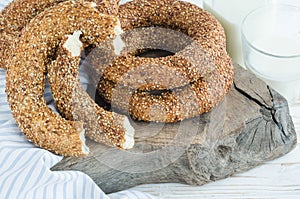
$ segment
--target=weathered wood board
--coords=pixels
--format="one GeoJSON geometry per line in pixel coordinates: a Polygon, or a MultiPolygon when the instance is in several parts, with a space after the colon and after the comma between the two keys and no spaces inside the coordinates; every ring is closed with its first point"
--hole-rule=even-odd
{"type": "Polygon", "coordinates": [[[136,135],[136,144],[133,150],[125,151],[119,151],[88,140],[91,151],[91,156],[79,158],[65,158],[51,169],[56,170],[76,170],[84,172],[92,178],[105,192],[109,193],[129,188],[140,184],[172,182],[200,185],[228,177],[236,173],[248,170],[267,161],[277,158],[291,151],[296,145],[297,141],[295,130],[289,112],[288,105],[285,99],[263,82],[247,71],[235,65],[235,79],[233,87],[223,102],[212,111],[199,117],[174,124],[135,123],[136,135]]]}

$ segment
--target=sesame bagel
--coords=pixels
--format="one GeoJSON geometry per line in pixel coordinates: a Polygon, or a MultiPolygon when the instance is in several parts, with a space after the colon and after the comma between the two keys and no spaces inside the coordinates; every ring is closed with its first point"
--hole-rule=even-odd
{"type": "MultiPolygon", "coordinates": [[[[113,64],[104,69],[98,86],[98,90],[100,95],[115,108],[125,113],[129,113],[134,119],[145,121],[166,122],[175,122],[190,118],[209,111],[217,105],[225,96],[232,84],[233,80],[233,67],[231,60],[226,51],[226,43],[224,30],[220,24],[211,14],[192,4],[183,1],[171,0],[135,0],[120,6],[119,12],[119,16],[123,30],[128,31],[138,28],[149,27],[161,27],[179,31],[192,38],[204,53],[205,56],[200,56],[195,58],[207,59],[209,64],[200,64],[190,65],[186,63],[179,67],[177,73],[184,81],[182,82],[171,81],[177,78],[162,71],[164,70],[159,71],[159,67],[154,67],[157,72],[149,76],[142,76],[138,73],[134,73],[130,76],[132,68],[139,67],[155,63],[156,64],[165,66],[167,62],[162,60],[172,60],[175,56],[170,56],[166,58],[144,58],[136,57],[131,53],[118,57],[113,64]],[[157,80],[156,75],[164,79],[158,83],[150,80],[157,80]],[[159,85],[163,81],[167,82],[167,88],[159,85]],[[194,71],[189,74],[183,71],[194,71]],[[135,79],[139,77],[142,79],[135,79]]],[[[187,61],[191,54],[185,54],[187,61]]],[[[136,69],[132,71],[144,71],[136,69]]],[[[169,38],[167,34],[165,38],[169,38]]]]}
{"type": "MultiPolygon", "coordinates": [[[[8,101],[14,117],[17,123],[22,131],[30,141],[39,146],[60,155],[71,156],[79,156],[88,154],[88,149],[85,145],[84,140],[84,132],[85,134],[84,122],[66,120],[51,110],[47,105],[43,97],[46,78],[47,69],[55,59],[57,49],[66,36],[78,31],[82,32],[81,39],[82,43],[100,43],[108,39],[115,37],[115,26],[119,25],[117,17],[102,14],[96,9],[94,3],[74,1],[67,1],[54,6],[33,18],[23,30],[15,49],[14,56],[9,62],[10,64],[8,68],[6,90],[8,101]]],[[[109,133],[105,129],[100,133],[104,140],[108,140],[112,144],[118,143],[123,146],[122,142],[125,142],[125,127],[121,126],[113,133],[115,136],[106,135],[109,133]],[[118,130],[120,130],[119,134],[114,134],[118,130]]],[[[116,117],[122,121],[112,121],[110,117],[105,118],[105,114],[101,119],[113,127],[120,125],[124,125],[124,116],[116,117]]],[[[78,80],[68,83],[77,85],[78,80]]]]}
{"type": "Polygon", "coordinates": [[[115,58],[111,64],[107,65],[97,64],[97,61],[91,61],[92,66],[100,76],[112,82],[117,83],[124,78],[132,81],[126,81],[128,87],[137,88],[137,80],[142,76],[147,76],[147,81],[142,85],[139,84],[139,90],[155,90],[172,89],[185,86],[204,77],[211,72],[216,69],[215,61],[221,58],[222,53],[226,48],[226,43],[225,34],[223,28],[212,15],[195,5],[187,2],[174,0],[134,0],[121,5],[119,11],[119,16],[122,28],[125,31],[123,39],[126,47],[121,55],[115,58]],[[169,51],[175,54],[166,57],[148,58],[137,56],[135,52],[142,48],[156,48],[169,51]],[[152,71],[148,68],[149,72],[145,74],[137,71],[146,72],[136,68],[152,64],[158,66],[152,71]],[[146,75],[152,73],[165,75],[159,82],[155,75],[146,75]],[[170,70],[169,74],[164,73],[170,70]]]}

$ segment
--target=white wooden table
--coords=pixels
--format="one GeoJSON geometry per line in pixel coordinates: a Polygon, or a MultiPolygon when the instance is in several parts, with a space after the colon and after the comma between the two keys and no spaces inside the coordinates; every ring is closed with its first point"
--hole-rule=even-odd
{"type": "Polygon", "coordinates": [[[268,162],[261,166],[244,173],[238,174],[226,179],[198,187],[178,184],[158,184],[144,185],[136,187],[133,189],[150,193],[163,199],[214,199],[218,198],[225,199],[268,199],[272,198],[281,199],[300,199],[300,104],[289,107],[290,109],[298,136],[298,145],[292,152],[280,158],[270,162],[268,162]]]}

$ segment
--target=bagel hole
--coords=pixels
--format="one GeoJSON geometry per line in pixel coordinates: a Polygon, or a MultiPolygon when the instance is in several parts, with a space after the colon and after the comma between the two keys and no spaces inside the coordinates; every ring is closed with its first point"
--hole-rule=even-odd
{"type": "Polygon", "coordinates": [[[176,54],[174,53],[166,50],[158,49],[139,49],[135,54],[136,57],[154,58],[158,58],[163,57],[172,56],[176,54]]]}
{"type": "Polygon", "coordinates": [[[167,89],[163,90],[154,90],[148,91],[150,95],[159,96],[161,96],[163,93],[170,92],[170,90],[165,90],[167,89]]]}

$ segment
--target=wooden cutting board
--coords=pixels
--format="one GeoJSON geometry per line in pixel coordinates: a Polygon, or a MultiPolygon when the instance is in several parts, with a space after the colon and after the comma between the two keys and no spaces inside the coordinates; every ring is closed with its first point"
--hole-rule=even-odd
{"type": "Polygon", "coordinates": [[[296,133],[289,112],[287,101],[276,92],[249,72],[238,66],[235,66],[235,79],[231,90],[224,100],[213,110],[196,118],[173,124],[139,123],[134,124],[136,131],[136,143],[134,149],[127,151],[120,151],[89,140],[88,145],[91,150],[90,156],[78,158],[67,157],[51,169],[53,170],[78,170],[87,174],[107,193],[123,190],[141,184],[170,182],[200,185],[228,177],[236,173],[246,171],[265,162],[282,156],[289,152],[295,147],[297,142],[296,133]]]}

